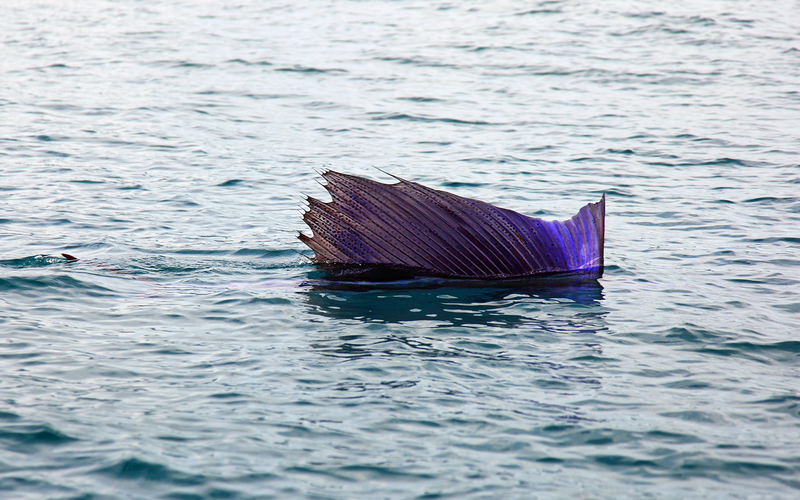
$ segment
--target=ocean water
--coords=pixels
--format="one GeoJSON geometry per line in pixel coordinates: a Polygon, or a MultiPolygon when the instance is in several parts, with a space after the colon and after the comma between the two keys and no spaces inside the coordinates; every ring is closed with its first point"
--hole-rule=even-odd
{"type": "Polygon", "coordinates": [[[531,498],[640,499],[792,499],[800,497],[800,7],[796,2],[514,1],[110,1],[1,3],[0,15],[0,499],[527,499],[531,498]],[[390,182],[388,173],[539,217],[564,220],[606,193],[606,274],[583,282],[462,283],[434,280],[342,284],[333,281],[309,263],[300,240],[304,194],[325,198],[318,173],[328,168],[390,182]]]}

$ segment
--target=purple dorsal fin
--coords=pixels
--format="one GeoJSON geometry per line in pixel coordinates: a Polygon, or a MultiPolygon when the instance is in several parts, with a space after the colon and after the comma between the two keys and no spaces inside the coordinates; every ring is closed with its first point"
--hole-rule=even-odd
{"type": "Polygon", "coordinates": [[[572,219],[561,222],[532,218],[476,200],[462,197],[398,178],[399,183],[385,184],[360,177],[328,171],[323,174],[333,201],[327,203],[308,197],[309,207],[303,218],[313,232],[312,238],[300,233],[299,238],[314,251],[313,261],[317,263],[386,266],[405,269],[416,274],[460,278],[508,278],[558,272],[582,272],[603,273],[605,195],[599,202],[586,205],[572,219]]]}

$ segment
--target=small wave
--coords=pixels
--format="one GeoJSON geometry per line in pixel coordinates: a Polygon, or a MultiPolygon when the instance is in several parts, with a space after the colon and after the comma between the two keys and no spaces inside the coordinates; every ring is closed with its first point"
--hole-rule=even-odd
{"type": "Polygon", "coordinates": [[[728,334],[713,331],[690,324],[680,327],[673,327],[664,331],[664,340],[656,342],[659,343],[679,343],[683,342],[694,343],[699,343],[706,342],[711,340],[723,338],[728,336],[728,334]]]}
{"type": "Polygon", "coordinates": [[[187,473],[176,470],[162,464],[141,460],[137,458],[131,458],[119,461],[109,466],[96,469],[93,473],[112,477],[115,479],[138,481],[142,480],[188,486],[192,486],[201,485],[207,482],[207,477],[200,475],[187,473]]]}
{"type": "Polygon", "coordinates": [[[219,187],[230,187],[239,185],[246,182],[247,181],[245,181],[241,179],[231,179],[216,185],[219,187]]]}
{"type": "MultiPolygon", "coordinates": [[[[152,253],[180,255],[223,256],[246,256],[268,258],[294,257],[297,256],[297,251],[293,249],[275,249],[253,248],[227,249],[213,249],[205,248],[199,249],[190,248],[177,250],[171,252],[163,250],[159,252],[153,250],[152,253]]],[[[212,263],[197,263],[185,266],[185,270],[198,270],[210,265],[216,265],[235,264],[231,261],[217,261],[212,263]]],[[[253,263],[253,266],[258,269],[270,269],[274,268],[274,264],[265,265],[264,263],[253,263]]],[[[242,262],[235,261],[236,267],[242,267],[242,262]]],[[[163,270],[157,267],[152,270],[156,271],[163,270]]],[[[170,266],[170,269],[175,269],[175,266],[170,266]]],[[[290,267],[291,265],[285,264],[290,267]]]]}
{"type": "Polygon", "coordinates": [[[62,257],[38,255],[37,256],[33,256],[16,259],[0,260],[0,267],[6,267],[19,269],[45,267],[56,264],[62,264],[68,261],[62,257]]]}
{"type": "Polygon", "coordinates": [[[765,238],[748,238],[743,241],[749,242],[758,243],[787,243],[791,244],[800,245],[800,237],[769,237],[765,238]]]}
{"type": "Polygon", "coordinates": [[[768,411],[776,413],[787,413],[792,416],[797,418],[800,417],[800,396],[793,394],[784,394],[770,397],[765,399],[761,399],[750,402],[750,404],[755,405],[768,407],[768,411]]]}
{"type": "Polygon", "coordinates": [[[71,180],[67,182],[78,184],[104,184],[107,182],[103,180],[83,179],[77,179],[75,180],[71,180]]]}
{"type": "Polygon", "coordinates": [[[96,284],[83,281],[68,275],[53,275],[51,276],[27,277],[20,276],[0,278],[0,290],[5,291],[13,291],[19,293],[31,292],[49,288],[61,290],[74,290],[78,289],[95,293],[101,292],[104,294],[111,293],[111,290],[96,284]]]}
{"type": "Polygon", "coordinates": [[[277,258],[290,256],[295,258],[299,253],[293,249],[271,249],[249,248],[242,248],[233,252],[233,256],[255,256],[267,258],[277,258]]]}
{"type": "Polygon", "coordinates": [[[442,63],[437,61],[433,61],[420,57],[407,58],[401,57],[380,57],[376,60],[406,65],[411,65],[421,67],[448,68],[457,68],[458,66],[451,64],[442,63]]]}
{"type": "Polygon", "coordinates": [[[788,312],[793,313],[800,313],[800,303],[789,303],[785,304],[777,304],[773,306],[774,308],[788,312]]]}
{"type": "Polygon", "coordinates": [[[286,468],[286,472],[297,474],[306,474],[326,476],[340,480],[349,481],[385,481],[400,480],[404,481],[433,479],[437,476],[428,473],[407,471],[394,467],[387,467],[367,465],[352,465],[340,467],[331,468],[308,466],[286,468]]]}
{"type": "Polygon", "coordinates": [[[179,61],[171,63],[171,67],[178,68],[195,68],[206,69],[216,67],[213,64],[197,63],[186,61],[179,61]]]}
{"type": "Polygon", "coordinates": [[[446,182],[442,183],[442,187],[455,188],[460,188],[464,187],[471,188],[478,188],[483,187],[487,185],[486,183],[462,182],[450,181],[452,182],[446,182]]]}
{"type": "Polygon", "coordinates": [[[250,398],[248,394],[239,393],[235,392],[227,392],[223,393],[216,393],[209,396],[210,398],[226,400],[229,399],[234,399],[238,400],[250,398]]]}
{"type": "Polygon", "coordinates": [[[61,445],[76,441],[77,439],[67,435],[47,425],[11,425],[0,428],[0,443],[4,448],[21,453],[29,453],[38,451],[43,447],[52,447],[61,445]]]}
{"type": "Polygon", "coordinates": [[[608,467],[619,468],[637,468],[646,467],[651,468],[659,465],[654,461],[621,455],[596,455],[588,457],[597,463],[608,467]]]}
{"type": "Polygon", "coordinates": [[[800,342],[788,341],[769,344],[761,344],[750,342],[730,342],[721,344],[717,346],[706,346],[696,350],[696,352],[724,357],[740,357],[763,363],[768,364],[774,361],[788,362],[790,363],[794,361],[800,353],[800,342]]]}
{"type": "Polygon", "coordinates": [[[625,155],[634,155],[636,154],[633,150],[629,149],[606,149],[601,152],[602,153],[614,154],[625,155]]]}
{"type": "Polygon", "coordinates": [[[768,204],[783,203],[794,203],[798,201],[798,198],[794,197],[789,197],[781,198],[777,197],[765,196],[766,197],[761,197],[744,200],[744,203],[768,204]]]}
{"type": "Polygon", "coordinates": [[[334,68],[327,69],[310,67],[305,66],[295,65],[297,66],[276,68],[275,71],[280,72],[300,73],[305,74],[345,73],[347,73],[347,70],[334,68]]]}
{"type": "Polygon", "coordinates": [[[236,59],[232,59],[225,62],[232,64],[238,64],[254,66],[271,66],[274,64],[265,60],[253,62],[237,58],[236,59]]]}
{"type": "Polygon", "coordinates": [[[700,166],[729,165],[749,167],[760,167],[767,166],[767,164],[763,162],[751,161],[727,157],[723,157],[695,164],[694,165],[700,166]]]}
{"type": "Polygon", "coordinates": [[[536,9],[520,12],[513,14],[516,16],[541,15],[555,14],[559,14],[563,13],[563,9],[553,9],[543,8],[541,9],[536,9]]]}
{"type": "Polygon", "coordinates": [[[425,97],[401,97],[397,99],[400,100],[415,102],[445,102],[445,100],[437,98],[425,97]]]}
{"type": "Polygon", "coordinates": [[[466,120],[450,118],[443,118],[422,116],[405,114],[406,113],[370,113],[371,119],[376,121],[389,120],[405,120],[417,122],[433,122],[455,124],[478,125],[497,125],[497,124],[479,120],[466,120]]]}
{"type": "Polygon", "coordinates": [[[773,343],[763,344],[748,342],[740,342],[724,344],[726,346],[743,351],[754,352],[775,353],[800,354],[800,341],[783,341],[773,343]]]}

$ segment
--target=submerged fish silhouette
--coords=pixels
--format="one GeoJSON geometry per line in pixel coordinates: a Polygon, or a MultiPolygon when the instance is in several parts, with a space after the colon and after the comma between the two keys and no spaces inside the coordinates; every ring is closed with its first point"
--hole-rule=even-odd
{"type": "Polygon", "coordinates": [[[563,272],[584,272],[602,275],[604,246],[605,194],[599,202],[587,204],[568,221],[547,221],[526,216],[476,200],[433,189],[395,176],[399,183],[386,184],[329,170],[323,174],[333,201],[325,203],[308,196],[309,208],[302,217],[313,233],[312,238],[302,233],[297,237],[314,251],[313,263],[336,264],[387,268],[422,276],[436,276],[458,278],[502,279],[563,272]]]}

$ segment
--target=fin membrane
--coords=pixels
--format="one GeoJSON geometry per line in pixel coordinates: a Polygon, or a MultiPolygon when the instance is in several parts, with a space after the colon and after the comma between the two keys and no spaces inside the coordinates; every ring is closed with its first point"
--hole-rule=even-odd
{"type": "Polygon", "coordinates": [[[396,177],[399,183],[387,184],[327,170],[323,175],[333,201],[327,203],[308,197],[309,209],[302,217],[313,233],[312,237],[300,233],[299,238],[313,250],[315,263],[392,267],[420,275],[466,278],[498,279],[562,272],[582,272],[603,273],[605,195],[598,203],[589,203],[568,221],[547,221],[529,217],[476,200],[433,189],[396,177]]]}

